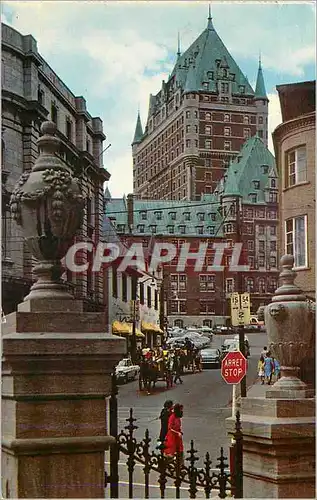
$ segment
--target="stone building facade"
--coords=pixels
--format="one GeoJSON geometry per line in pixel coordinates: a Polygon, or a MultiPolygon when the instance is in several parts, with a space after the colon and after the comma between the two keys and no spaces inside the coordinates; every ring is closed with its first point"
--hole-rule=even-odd
{"type": "MultiPolygon", "coordinates": [[[[23,172],[31,169],[38,154],[37,143],[41,123],[48,118],[57,124],[57,134],[61,141],[60,155],[66,163],[72,167],[74,173],[79,179],[83,193],[87,200],[83,225],[78,235],[78,239],[89,239],[94,242],[99,240],[102,223],[103,203],[103,183],[111,177],[103,166],[102,152],[104,137],[102,120],[98,117],[92,117],[87,110],[85,99],[81,96],[75,96],[38,52],[36,41],[31,34],[24,36],[9,26],[2,24],[2,65],[1,72],[2,104],[2,181],[5,180],[5,189],[9,197],[15,184],[23,172]]],[[[3,308],[6,314],[13,311],[24,296],[32,281],[32,259],[23,241],[21,231],[11,219],[7,203],[2,212],[3,243],[2,247],[3,281],[3,308]]],[[[84,299],[86,309],[91,310],[102,310],[104,301],[103,296],[103,276],[89,274],[73,276],[70,271],[65,277],[75,292],[76,297],[84,299]]]]}
{"type": "Polygon", "coordinates": [[[280,229],[279,235],[281,254],[286,253],[294,255],[294,264],[297,274],[296,283],[308,296],[315,297],[315,273],[316,223],[315,214],[316,182],[315,161],[316,157],[315,114],[315,103],[316,81],[297,83],[277,86],[281,106],[282,122],[274,131],[273,136],[277,164],[280,180],[279,207],[280,229]]]}
{"type": "Polygon", "coordinates": [[[232,158],[237,155],[246,139],[257,134],[267,146],[268,138],[268,100],[260,61],[259,64],[255,91],[226,48],[215,29],[210,16],[207,27],[183,54],[178,50],[176,64],[167,82],[163,81],[161,90],[154,96],[150,94],[149,109],[144,133],[139,114],[132,144],[133,164],[133,191],[136,196],[143,199],[200,200],[202,194],[211,194],[222,177],[232,158]]]}
{"type": "Polygon", "coordinates": [[[258,135],[246,140],[239,154],[231,163],[213,193],[204,195],[200,201],[164,200],[141,200],[132,194],[122,199],[111,199],[109,195],[105,201],[105,212],[123,241],[128,245],[134,242],[142,243],[146,253],[151,256],[155,242],[171,242],[177,249],[175,257],[171,262],[164,264],[165,284],[165,295],[167,299],[167,314],[170,325],[199,326],[225,323],[230,317],[230,294],[235,291],[250,292],[252,313],[256,313],[259,306],[269,303],[273,292],[277,288],[278,268],[277,254],[278,224],[278,177],[274,158],[258,135]],[[208,245],[203,266],[200,271],[195,271],[195,261],[189,259],[183,270],[177,269],[181,252],[186,243],[190,245],[190,252],[197,252],[200,245],[208,245]],[[248,272],[238,273],[229,269],[235,243],[240,241],[244,245],[240,263],[250,266],[248,272]],[[207,269],[214,261],[215,251],[212,244],[224,242],[229,246],[225,251],[222,262],[224,269],[216,272],[207,269]]]}

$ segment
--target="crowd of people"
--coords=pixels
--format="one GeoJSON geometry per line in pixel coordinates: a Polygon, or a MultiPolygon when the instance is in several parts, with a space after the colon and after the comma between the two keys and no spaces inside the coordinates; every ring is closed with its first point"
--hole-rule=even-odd
{"type": "Polygon", "coordinates": [[[280,364],[278,360],[272,356],[271,352],[267,350],[267,347],[264,347],[261,353],[260,358],[258,362],[258,375],[261,381],[262,386],[266,383],[271,386],[274,377],[275,378],[274,382],[280,378],[280,364]]]}

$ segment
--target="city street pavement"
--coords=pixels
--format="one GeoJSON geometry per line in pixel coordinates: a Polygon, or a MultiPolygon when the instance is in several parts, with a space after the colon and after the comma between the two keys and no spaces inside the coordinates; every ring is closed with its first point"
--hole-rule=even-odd
{"type": "MultiPolygon", "coordinates": [[[[221,446],[227,458],[230,442],[226,433],[225,419],[231,415],[232,386],[225,383],[221,376],[220,369],[206,369],[201,373],[183,375],[183,384],[178,384],[167,391],[164,382],[159,381],[154,391],[149,395],[145,392],[140,392],[138,388],[138,382],[132,382],[125,385],[119,386],[118,402],[119,424],[119,430],[123,429],[129,416],[129,409],[133,407],[133,414],[138,428],[135,432],[135,436],[139,442],[144,436],[144,432],[147,428],[152,439],[151,448],[155,448],[160,426],[159,415],[165,401],[171,399],[184,405],[184,415],[182,420],[184,445],[185,452],[189,450],[191,438],[200,459],[196,466],[202,467],[206,452],[209,452],[214,468],[216,468],[221,446]]],[[[248,360],[247,387],[251,387],[257,379],[257,364],[260,354],[267,341],[266,333],[248,333],[251,355],[248,360]]],[[[127,457],[121,454],[120,461],[119,473],[123,491],[120,496],[127,496],[126,484],[128,480],[126,461],[127,457]]],[[[141,498],[143,494],[144,475],[142,470],[142,466],[138,465],[135,470],[134,482],[136,487],[135,496],[141,498]]],[[[154,474],[151,480],[153,487],[149,497],[160,497],[160,491],[157,485],[157,474],[154,474]]],[[[212,347],[220,347],[226,335],[215,335],[212,342],[212,347]]],[[[169,481],[170,488],[166,491],[166,496],[175,496],[175,490],[169,481]]],[[[184,484],[183,495],[188,497],[188,487],[184,484]]],[[[106,464],[106,470],[109,470],[109,458],[107,453],[106,464]]]]}

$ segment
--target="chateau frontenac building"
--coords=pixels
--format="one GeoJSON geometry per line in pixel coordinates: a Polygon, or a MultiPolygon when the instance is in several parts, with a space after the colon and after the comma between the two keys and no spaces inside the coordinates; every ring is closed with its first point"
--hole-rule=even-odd
{"type": "Polygon", "coordinates": [[[155,95],[150,94],[148,115],[144,132],[139,114],[132,144],[133,164],[133,190],[137,198],[164,200],[200,200],[202,195],[212,193],[222,177],[231,160],[238,154],[245,141],[257,133],[267,147],[268,139],[268,102],[260,60],[257,75],[255,91],[228,51],[215,29],[211,16],[209,15],[207,27],[183,54],[178,50],[175,66],[167,82],[163,81],[161,90],[155,95]]]}

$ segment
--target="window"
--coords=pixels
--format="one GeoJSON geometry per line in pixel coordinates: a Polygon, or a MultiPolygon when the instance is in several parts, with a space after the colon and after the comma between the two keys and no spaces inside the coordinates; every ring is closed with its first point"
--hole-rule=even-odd
{"type": "Polygon", "coordinates": [[[206,113],[205,116],[205,120],[207,121],[211,121],[211,113],[206,113]]]}
{"type": "Polygon", "coordinates": [[[204,221],[205,217],[205,214],[203,213],[198,213],[197,215],[197,219],[200,221],[204,221]]]}
{"type": "Polygon", "coordinates": [[[186,125],[186,133],[189,133],[190,131],[190,125],[186,125]]]}
{"type": "Polygon", "coordinates": [[[127,275],[123,274],[122,275],[122,300],[123,302],[127,302],[127,275]]]}
{"type": "Polygon", "coordinates": [[[167,227],[169,235],[170,234],[174,234],[174,226],[169,225],[167,227]]]}
{"type": "Polygon", "coordinates": [[[184,323],[183,320],[179,319],[178,319],[174,321],[174,326],[179,328],[183,328],[184,327],[184,323]]]}
{"type": "Polygon", "coordinates": [[[239,86],[239,91],[242,95],[245,91],[245,86],[241,85],[243,86],[239,86]]]}
{"type": "Polygon", "coordinates": [[[156,220],[161,220],[162,218],[162,212],[155,212],[156,220]]]}
{"type": "Polygon", "coordinates": [[[230,127],[225,127],[224,130],[224,134],[225,136],[229,136],[231,135],[231,131],[230,127]]]}
{"type": "Polygon", "coordinates": [[[72,140],[72,124],[71,120],[67,118],[66,121],[66,136],[68,140],[72,140]]]}
{"type": "Polygon", "coordinates": [[[117,269],[114,267],[112,267],[112,296],[115,298],[119,297],[118,296],[118,290],[117,273],[117,269]]]}
{"type": "Polygon", "coordinates": [[[138,230],[140,233],[144,233],[145,226],[143,225],[138,225],[138,230]]]}
{"type": "Polygon", "coordinates": [[[248,259],[248,265],[251,266],[249,267],[253,269],[254,267],[254,258],[253,256],[249,256],[248,259]]]}
{"type": "Polygon", "coordinates": [[[256,190],[260,189],[260,181],[256,180],[257,181],[253,181],[253,183],[254,189],[258,189],[256,190]]]}
{"type": "Polygon", "coordinates": [[[243,119],[243,123],[245,124],[249,124],[249,116],[244,116],[243,119]]]}
{"type": "Polygon", "coordinates": [[[140,283],[139,286],[139,292],[140,304],[143,305],[144,305],[144,283],[140,283]]]}
{"type": "Polygon", "coordinates": [[[152,225],[151,224],[150,229],[153,235],[154,234],[156,233],[156,225],[152,225]]]}
{"type": "Polygon", "coordinates": [[[58,110],[55,104],[53,102],[51,105],[51,119],[57,126],[58,120],[58,110]]]}
{"type": "Polygon", "coordinates": [[[301,182],[306,181],[306,147],[304,146],[287,153],[287,174],[286,178],[287,182],[286,187],[292,186],[301,182]]]}
{"type": "Polygon", "coordinates": [[[246,209],[245,214],[245,218],[249,220],[252,220],[253,218],[253,210],[251,209],[246,209]]]}
{"type": "Polygon", "coordinates": [[[253,251],[254,249],[254,241],[252,240],[248,240],[248,250],[253,251]]]}
{"type": "Polygon", "coordinates": [[[214,314],[215,312],[215,303],[212,301],[203,300],[201,301],[200,302],[200,314],[214,314]]]}
{"type": "Polygon", "coordinates": [[[250,130],[251,129],[245,128],[244,127],[243,133],[243,137],[246,139],[250,138],[251,133],[250,130]]]}
{"type": "Polygon", "coordinates": [[[202,275],[202,273],[199,277],[200,287],[200,291],[214,291],[215,289],[215,275],[202,275]]]}
{"type": "Polygon", "coordinates": [[[224,121],[226,122],[230,122],[230,115],[228,114],[224,114],[224,121]]]}
{"type": "Polygon", "coordinates": [[[272,236],[276,236],[277,232],[276,231],[276,226],[270,226],[270,235],[272,236]]]}
{"type": "Polygon", "coordinates": [[[186,141],[186,147],[190,147],[190,144],[191,142],[188,138],[186,141]]]}
{"type": "Polygon", "coordinates": [[[151,286],[147,286],[147,307],[150,308],[151,308],[151,302],[152,296],[151,298],[152,293],[151,295],[152,289],[151,291],[151,286]]]}
{"type": "Polygon", "coordinates": [[[211,149],[212,147],[212,142],[210,140],[206,140],[205,143],[205,148],[207,149],[211,149]]]}
{"type": "Polygon", "coordinates": [[[158,310],[158,292],[155,288],[154,293],[154,309],[157,310],[158,310]]]}
{"type": "Polygon", "coordinates": [[[271,188],[276,188],[276,179],[272,178],[274,179],[271,179],[271,188]]]}
{"type": "Polygon", "coordinates": [[[117,227],[117,231],[121,233],[124,233],[125,231],[125,225],[123,224],[118,224],[117,227]]]}
{"type": "Polygon", "coordinates": [[[257,217],[260,218],[265,218],[265,211],[264,209],[260,209],[258,210],[257,211],[257,217]]]}
{"type": "Polygon", "coordinates": [[[277,246],[276,241],[271,241],[270,244],[270,251],[274,251],[274,253],[277,249],[277,246]]]}
{"type": "Polygon", "coordinates": [[[261,115],[258,120],[258,122],[259,124],[263,124],[263,118],[261,115]]]}
{"type": "Polygon", "coordinates": [[[38,88],[38,100],[39,104],[44,105],[44,92],[39,86],[38,88]]]}
{"type": "Polygon", "coordinates": [[[232,278],[228,279],[226,279],[226,293],[233,293],[234,291],[234,279],[232,278]]]}
{"type": "Polygon", "coordinates": [[[186,111],[186,118],[190,118],[190,111],[186,111]]]}
{"type": "Polygon", "coordinates": [[[259,137],[262,139],[263,139],[263,130],[258,130],[257,132],[259,137]]]}
{"type": "Polygon", "coordinates": [[[205,134],[207,135],[211,135],[212,131],[211,133],[211,126],[206,126],[205,129],[205,134]]]}
{"type": "Polygon", "coordinates": [[[229,141],[224,141],[224,150],[231,150],[231,142],[229,141]]]}
{"type": "Polygon", "coordinates": [[[251,224],[246,224],[246,234],[253,234],[253,225],[251,224]]]}
{"type": "Polygon", "coordinates": [[[246,290],[249,294],[250,293],[254,292],[254,279],[249,277],[250,278],[246,278],[246,290]]]}
{"type": "Polygon", "coordinates": [[[277,193],[275,192],[270,192],[269,195],[269,202],[272,203],[277,203],[277,193]]]}
{"type": "Polygon", "coordinates": [[[210,216],[210,220],[212,221],[216,221],[216,213],[210,213],[209,216],[210,216]]]}
{"type": "Polygon", "coordinates": [[[277,264],[276,259],[276,257],[275,256],[271,256],[270,259],[270,267],[272,268],[276,268],[276,262],[277,264]]]}
{"type": "Polygon", "coordinates": [[[228,233],[230,233],[234,232],[233,228],[233,224],[227,224],[225,227],[225,231],[228,233]]]}
{"type": "Polygon", "coordinates": [[[271,278],[269,284],[269,291],[270,293],[274,293],[277,288],[278,284],[277,286],[277,279],[275,278],[271,278]]]}
{"type": "Polygon", "coordinates": [[[265,250],[265,241],[261,240],[259,242],[259,250],[260,252],[264,252],[265,250]]]}
{"type": "Polygon", "coordinates": [[[274,210],[272,210],[268,212],[268,218],[275,219],[276,219],[276,211],[274,210]]]}
{"type": "Polygon", "coordinates": [[[201,234],[199,235],[203,234],[203,226],[197,226],[196,229],[197,230],[197,234],[201,234]]]}
{"type": "Polygon", "coordinates": [[[186,231],[186,227],[184,226],[179,226],[179,230],[181,234],[185,234],[186,231]]]}
{"type": "Polygon", "coordinates": [[[186,300],[179,300],[179,313],[186,313],[187,311],[187,304],[186,300]]]}
{"type": "Polygon", "coordinates": [[[265,267],[265,260],[264,256],[259,256],[258,261],[258,265],[260,268],[265,267]]]}
{"type": "Polygon", "coordinates": [[[176,220],[176,212],[170,212],[169,215],[171,219],[172,220],[176,220]]]}
{"type": "Polygon", "coordinates": [[[147,218],[147,214],[144,210],[143,212],[140,212],[141,220],[146,220],[147,218]]]}
{"type": "Polygon", "coordinates": [[[228,93],[229,91],[229,84],[227,83],[221,83],[221,92],[224,93],[228,93]]]}
{"type": "Polygon", "coordinates": [[[259,278],[258,283],[258,287],[259,293],[266,293],[266,282],[265,278],[259,278]]]}
{"type": "Polygon", "coordinates": [[[249,194],[249,199],[251,203],[257,203],[257,195],[255,194],[249,194]]]}
{"type": "Polygon", "coordinates": [[[210,235],[214,235],[215,233],[215,227],[213,226],[209,226],[207,229],[210,235]]]}
{"type": "Polygon", "coordinates": [[[184,214],[184,220],[186,221],[190,221],[190,213],[188,212],[184,212],[183,216],[184,214]]]}

